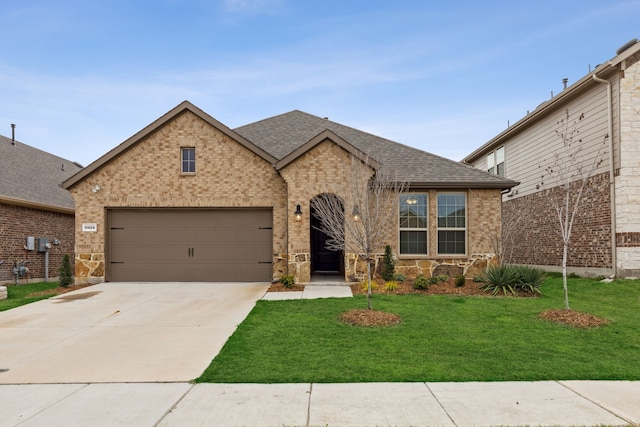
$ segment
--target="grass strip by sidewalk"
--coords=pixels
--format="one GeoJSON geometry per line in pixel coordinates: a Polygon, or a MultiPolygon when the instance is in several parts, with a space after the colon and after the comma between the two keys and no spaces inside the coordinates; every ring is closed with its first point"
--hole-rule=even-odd
{"type": "Polygon", "coordinates": [[[34,283],[22,284],[17,285],[11,284],[6,285],[8,294],[8,298],[4,300],[0,300],[0,311],[4,311],[40,300],[49,298],[53,293],[49,295],[45,294],[34,296],[31,294],[40,293],[58,288],[59,284],[58,282],[38,282],[34,283]]]}
{"type": "Polygon", "coordinates": [[[381,328],[365,328],[346,325],[337,320],[340,313],[353,308],[366,308],[365,298],[276,301],[260,301],[196,382],[246,383],[472,381],[579,380],[640,380],[640,309],[640,282],[620,280],[607,284],[588,279],[570,279],[569,290],[572,309],[611,319],[611,324],[595,329],[579,329],[540,320],[538,314],[550,308],[562,308],[562,287],[560,278],[548,278],[542,288],[543,295],[538,298],[429,296],[415,295],[383,295],[373,297],[373,308],[398,314],[403,318],[400,325],[381,328]]]}

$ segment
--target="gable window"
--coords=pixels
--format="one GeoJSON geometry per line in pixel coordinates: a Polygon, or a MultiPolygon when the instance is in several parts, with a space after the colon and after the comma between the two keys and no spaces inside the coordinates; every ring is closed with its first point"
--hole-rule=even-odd
{"type": "Polygon", "coordinates": [[[428,210],[426,194],[402,194],[399,199],[399,228],[400,254],[409,254],[426,255],[428,246],[428,227],[427,214],[428,210]]]}
{"type": "Polygon", "coordinates": [[[466,195],[461,193],[440,193],[437,195],[438,229],[438,254],[466,254],[466,195]]]}
{"type": "Polygon", "coordinates": [[[492,152],[487,155],[487,172],[503,177],[505,176],[505,147],[503,146],[492,152]]]}
{"type": "Polygon", "coordinates": [[[181,147],[181,173],[195,173],[196,169],[195,168],[196,165],[195,160],[195,147],[181,147]]]}

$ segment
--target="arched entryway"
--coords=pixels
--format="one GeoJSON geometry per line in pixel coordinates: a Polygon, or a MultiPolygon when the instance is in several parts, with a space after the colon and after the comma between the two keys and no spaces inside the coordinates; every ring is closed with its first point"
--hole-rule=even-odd
{"type": "MultiPolygon", "coordinates": [[[[310,231],[311,263],[311,274],[316,276],[329,275],[337,275],[344,276],[344,251],[340,250],[332,250],[327,247],[327,242],[330,238],[322,229],[323,224],[322,219],[317,213],[314,207],[314,201],[326,197],[337,197],[333,195],[326,195],[322,194],[315,197],[311,202],[310,215],[310,231]]],[[[341,216],[344,217],[344,210],[343,203],[336,198],[337,204],[337,209],[340,209],[341,216]]],[[[344,234],[344,229],[340,232],[344,234]]]]}

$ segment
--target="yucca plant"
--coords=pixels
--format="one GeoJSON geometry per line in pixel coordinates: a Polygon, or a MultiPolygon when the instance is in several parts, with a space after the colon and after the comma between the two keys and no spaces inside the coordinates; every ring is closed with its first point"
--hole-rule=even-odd
{"type": "Polygon", "coordinates": [[[540,293],[540,287],[544,280],[544,271],[528,266],[515,266],[515,268],[518,273],[519,277],[519,281],[517,284],[517,289],[527,292],[534,293],[540,293]]]}
{"type": "Polygon", "coordinates": [[[505,295],[518,295],[514,286],[518,283],[520,277],[518,272],[514,267],[506,265],[501,265],[497,266],[489,266],[483,274],[483,284],[479,287],[486,292],[491,292],[494,296],[501,293],[505,295]]]}

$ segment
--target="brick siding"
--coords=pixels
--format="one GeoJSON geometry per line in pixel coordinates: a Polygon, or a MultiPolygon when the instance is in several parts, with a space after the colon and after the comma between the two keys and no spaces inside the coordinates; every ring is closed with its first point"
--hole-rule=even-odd
{"type": "MultiPolygon", "coordinates": [[[[105,208],[128,207],[273,207],[273,277],[277,278],[286,273],[295,275],[298,281],[307,282],[310,278],[310,201],[318,195],[327,192],[334,192],[345,200],[349,200],[345,184],[350,179],[351,155],[332,141],[323,141],[278,172],[269,163],[234,141],[190,112],[179,115],[77,184],[70,189],[76,204],[76,276],[91,281],[105,280],[105,208]],[[180,174],[180,146],[196,147],[196,175],[180,174]],[[82,232],[81,223],[97,223],[98,232],[82,232]],[[292,217],[297,204],[302,208],[303,222],[296,222],[292,217]],[[96,184],[102,188],[96,192],[91,191],[96,184]]],[[[460,265],[469,265],[469,259],[492,259],[492,249],[487,234],[500,234],[500,190],[454,190],[467,193],[468,212],[467,251],[466,256],[448,257],[460,265]]],[[[435,255],[437,246],[436,203],[438,190],[425,190],[430,199],[430,253],[435,255]]],[[[387,242],[397,254],[398,245],[398,216],[388,226],[387,242]]],[[[434,255],[422,258],[442,261],[442,256],[434,255]]],[[[345,253],[345,265],[349,264],[351,254],[345,253]]],[[[345,205],[345,211],[350,212],[353,207],[345,205]]]]}
{"type": "Polygon", "coordinates": [[[14,278],[12,270],[14,262],[28,259],[29,280],[45,279],[45,253],[40,253],[36,250],[28,251],[24,249],[27,235],[36,238],[48,238],[52,246],[49,252],[49,280],[56,280],[63,256],[67,253],[73,260],[74,240],[74,215],[53,212],[5,204],[0,204],[0,235],[2,239],[0,246],[0,257],[4,262],[0,267],[0,283],[13,282],[14,278]],[[53,245],[53,239],[58,239],[60,245],[53,245]]]}
{"type": "MultiPolygon", "coordinates": [[[[558,194],[558,187],[505,202],[503,206],[503,223],[518,221],[512,238],[516,242],[511,263],[524,264],[558,266],[562,265],[563,247],[557,215],[548,198],[558,194]]],[[[581,203],[581,207],[574,222],[569,249],[568,266],[588,268],[612,268],[611,247],[611,219],[609,185],[609,173],[604,173],[591,178],[587,185],[587,193],[581,203]]]]}
{"type": "Polygon", "coordinates": [[[278,254],[286,251],[286,184],[269,163],[240,145],[190,112],[185,112],[130,148],[127,152],[114,159],[93,174],[70,189],[76,203],[76,275],[92,281],[104,280],[105,240],[105,207],[191,207],[273,207],[273,228],[274,261],[278,264],[278,254]],[[192,175],[181,174],[180,147],[196,147],[196,173],[192,175]],[[85,233],[81,231],[81,223],[97,223],[97,232],[85,233]],[[97,183],[102,188],[95,193],[91,190],[97,183]]]}

